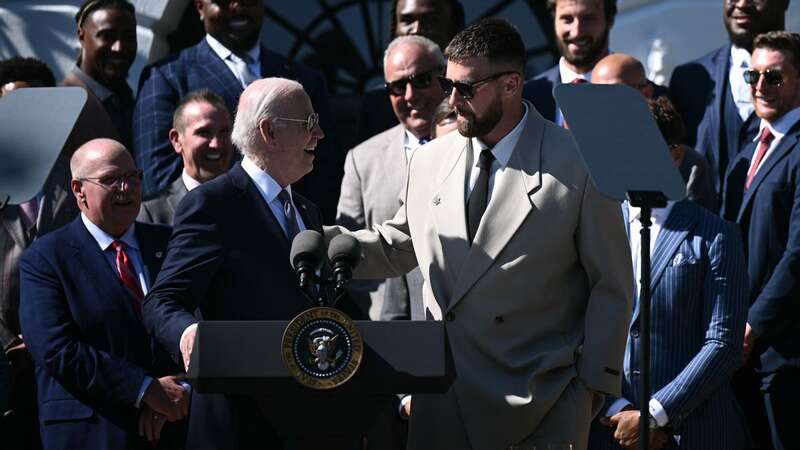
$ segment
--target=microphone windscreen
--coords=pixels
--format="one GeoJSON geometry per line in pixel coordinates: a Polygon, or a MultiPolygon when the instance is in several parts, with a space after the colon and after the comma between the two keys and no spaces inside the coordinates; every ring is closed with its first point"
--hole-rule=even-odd
{"type": "Polygon", "coordinates": [[[328,249],[328,256],[331,262],[334,263],[341,261],[346,262],[351,268],[355,268],[361,260],[361,251],[360,244],[353,236],[342,234],[333,238],[330,243],[328,249]]]}
{"type": "Polygon", "coordinates": [[[304,262],[311,264],[317,270],[321,267],[325,254],[324,238],[319,232],[312,230],[306,230],[297,234],[293,240],[290,252],[290,262],[293,268],[297,269],[299,263],[304,262]]]}

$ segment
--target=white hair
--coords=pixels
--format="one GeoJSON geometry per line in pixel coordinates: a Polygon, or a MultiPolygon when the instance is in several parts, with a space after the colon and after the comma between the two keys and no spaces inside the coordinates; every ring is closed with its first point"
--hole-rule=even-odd
{"type": "Polygon", "coordinates": [[[416,45],[422,47],[427,53],[433,57],[438,68],[444,68],[446,64],[444,56],[439,46],[433,41],[423,36],[415,35],[406,35],[402,36],[399,36],[392,40],[387,47],[384,53],[383,62],[384,74],[388,63],[388,59],[390,55],[398,46],[405,45],[416,45]]]}
{"type": "Polygon", "coordinates": [[[292,94],[298,91],[304,92],[301,84],[293,80],[282,78],[274,77],[258,80],[250,84],[241,95],[235,117],[231,138],[232,142],[243,155],[248,155],[256,148],[260,139],[259,123],[263,120],[286,115],[287,102],[293,98],[292,94]]]}

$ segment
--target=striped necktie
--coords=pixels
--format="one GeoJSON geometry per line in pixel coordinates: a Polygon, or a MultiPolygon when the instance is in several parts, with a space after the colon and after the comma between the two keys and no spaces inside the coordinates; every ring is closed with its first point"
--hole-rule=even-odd
{"type": "Polygon", "coordinates": [[[114,240],[111,245],[116,252],[116,267],[121,281],[133,296],[131,303],[137,317],[141,317],[141,303],[144,297],[136,271],[130,258],[125,249],[126,245],[123,241],[114,240]]]}

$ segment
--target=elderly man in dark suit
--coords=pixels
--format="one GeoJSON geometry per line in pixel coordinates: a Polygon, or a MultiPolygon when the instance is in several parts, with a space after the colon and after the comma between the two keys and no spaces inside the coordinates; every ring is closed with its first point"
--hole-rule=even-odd
{"type": "MultiPolygon", "coordinates": [[[[309,229],[321,231],[322,217],[316,206],[294,191],[292,184],[312,170],[317,148],[324,135],[311,101],[299,83],[281,78],[268,78],[252,82],[241,95],[231,138],[244,156],[230,171],[188,193],[178,207],[168,253],[158,280],[146,299],[143,308],[145,325],[171,353],[181,355],[187,368],[190,363],[197,321],[194,312],[198,309],[204,320],[287,320],[311,306],[299,287],[288,257],[292,240],[299,231],[309,229]]],[[[187,448],[220,449],[263,448],[280,449],[284,444],[254,399],[246,396],[223,396],[194,394],[187,448]]]]}
{"type": "MultiPolygon", "coordinates": [[[[800,313],[798,305],[800,254],[800,34],[785,32],[770,32],[756,37],[750,68],[744,77],[750,86],[755,112],[759,119],[759,135],[733,162],[726,178],[726,192],[723,213],[739,223],[746,242],[750,283],[750,306],[745,334],[745,356],[754,356],[744,370],[754,370],[759,382],[751,388],[763,401],[768,422],[768,436],[755,435],[766,445],[770,440],[776,449],[800,448],[800,440],[795,429],[794,410],[800,399],[800,313]]],[[[746,412],[758,434],[758,419],[764,417],[755,404],[745,404],[746,412]]]]}
{"type": "Polygon", "coordinates": [[[143,202],[138,218],[141,221],[171,225],[178,204],[188,191],[220,175],[229,169],[233,148],[230,137],[232,122],[227,108],[220,97],[207,89],[203,89],[189,94],[180,101],[173,116],[173,127],[169,133],[170,141],[176,153],[180,155],[183,162],[183,170],[180,177],[171,184],[167,192],[156,198],[143,202]]]}
{"type": "MultiPolygon", "coordinates": [[[[337,223],[353,231],[371,227],[392,218],[400,207],[399,195],[404,185],[408,162],[413,152],[428,141],[434,112],[445,96],[436,78],[443,72],[445,65],[444,56],[436,43],[422,36],[400,36],[391,42],[385,51],[384,64],[386,87],[398,124],[353,148],[347,155],[337,215],[337,223]]],[[[351,289],[374,320],[408,319],[412,314],[415,319],[424,319],[422,312],[422,277],[416,270],[404,276],[382,280],[358,280],[351,285],[351,289]]]]}
{"type": "Polygon", "coordinates": [[[784,29],[784,14],[791,0],[737,1],[723,0],[724,22],[731,42],[696,60],[677,67],[673,73],[669,84],[670,98],[677,107],[687,126],[687,144],[708,160],[717,197],[714,211],[719,210],[723,188],[723,178],[729,165],[744,146],[754,138],[758,128],[759,120],[754,114],[748,88],[742,77],[742,72],[749,67],[753,40],[759,33],[784,29]]]}
{"type": "MultiPolygon", "coordinates": [[[[193,0],[205,28],[206,35],[199,43],[148,67],[143,71],[134,116],[134,154],[138,165],[144,172],[143,186],[145,199],[152,198],[167,189],[172,181],[180,176],[181,160],[170,144],[168,137],[174,111],[180,100],[190,92],[203,88],[209,89],[222,97],[229,111],[234,111],[243,89],[256,79],[267,77],[282,77],[299,81],[311,98],[315,109],[320,114],[322,126],[331,123],[325,82],[320,73],[293,62],[261,45],[259,41],[264,15],[263,2],[252,0],[235,2],[207,0],[193,0]]],[[[333,221],[344,159],[333,139],[321,142],[314,170],[297,185],[297,190],[304,192],[321,207],[326,220],[333,221]]]]}
{"type": "Polygon", "coordinates": [[[71,159],[72,187],[81,215],[69,224],[33,243],[23,256],[21,264],[21,283],[20,322],[29,349],[35,363],[41,437],[44,449],[106,448],[144,449],[159,439],[164,420],[176,421],[188,411],[188,393],[171,374],[179,369],[147,334],[141,322],[141,300],[158,272],[170,231],[168,227],[134,223],[141,197],[140,176],[127,149],[114,140],[98,139],[89,142],[77,150],[71,159]]]}
{"type": "Polygon", "coordinates": [[[613,26],[617,9],[616,0],[547,0],[547,6],[554,20],[555,37],[561,56],[557,65],[527,81],[524,86],[523,97],[532,103],[544,118],[563,126],[564,122],[563,116],[556,104],[553,95],[554,88],[561,84],[591,82],[591,70],[599,60],[609,54],[608,42],[610,30],[613,26]]]}
{"type": "MultiPolygon", "coordinates": [[[[745,257],[739,231],[735,226],[685,198],[653,210],[653,224],[650,229],[652,262],[651,391],[647,400],[639,395],[639,372],[641,349],[638,299],[629,325],[621,396],[608,398],[599,418],[593,424],[589,448],[593,450],[638,447],[640,406],[644,400],[649,403],[652,448],[745,450],[748,443],[744,417],[738,407],[729,378],[740,362],[740,348],[747,307],[747,282],[745,257]]],[[[647,102],[666,141],[674,143],[674,135],[669,132],[682,126],[681,119],[668,99],[664,97],[647,102]]],[[[641,225],[637,219],[640,210],[624,202],[623,211],[626,219],[636,281],[635,298],[639,298],[641,225]]],[[[681,148],[671,147],[671,154],[677,166],[681,162],[681,148]]]]}

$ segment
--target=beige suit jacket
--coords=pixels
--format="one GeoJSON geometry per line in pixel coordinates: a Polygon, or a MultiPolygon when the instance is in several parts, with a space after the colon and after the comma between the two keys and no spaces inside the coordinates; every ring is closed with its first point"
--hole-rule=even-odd
{"type": "MultiPolygon", "coordinates": [[[[444,319],[456,371],[453,387],[442,403],[459,408],[460,425],[422,404],[413,406],[409,449],[447,449],[454,433],[467,433],[466,439],[475,450],[504,449],[530,435],[575,376],[591,390],[614,394],[619,393],[626,332],[631,309],[633,279],[628,245],[619,203],[602,196],[591,182],[570,133],[546,120],[528,103],[528,120],[506,168],[497,172],[491,197],[472,246],[468,243],[465,216],[465,187],[472,149],[471,141],[453,132],[420,148],[411,158],[403,205],[392,220],[354,234],[362,244],[364,259],[355,272],[357,277],[386,277],[404,273],[419,264],[426,282],[423,296],[426,309],[437,320],[444,319]]],[[[346,230],[327,229],[327,239],[346,230]]]]}

